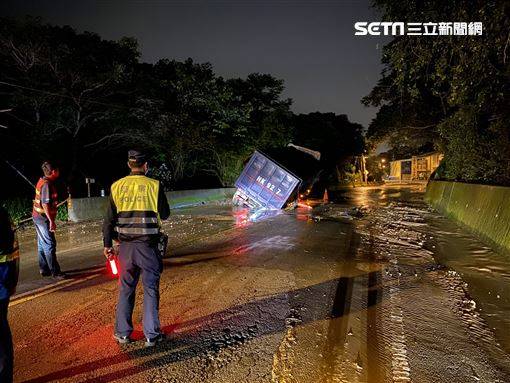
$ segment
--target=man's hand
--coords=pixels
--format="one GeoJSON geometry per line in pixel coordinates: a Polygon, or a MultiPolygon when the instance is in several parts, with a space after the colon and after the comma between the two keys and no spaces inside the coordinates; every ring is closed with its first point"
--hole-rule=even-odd
{"type": "Polygon", "coordinates": [[[56,212],[51,211],[50,209],[50,205],[47,203],[42,203],[42,206],[45,214],[49,221],[49,231],[51,232],[55,232],[56,230],[56,226],[55,222],[56,216],[56,212]]]}
{"type": "Polygon", "coordinates": [[[108,259],[113,253],[113,248],[111,247],[104,247],[103,253],[106,258],[108,259]]]}

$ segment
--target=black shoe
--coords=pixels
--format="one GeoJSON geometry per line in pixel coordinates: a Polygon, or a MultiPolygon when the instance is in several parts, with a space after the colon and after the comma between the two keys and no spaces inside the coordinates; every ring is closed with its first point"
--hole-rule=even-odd
{"type": "Polygon", "coordinates": [[[50,272],[40,270],[40,275],[43,277],[48,277],[52,275],[50,272]]]}
{"type": "Polygon", "coordinates": [[[132,339],[128,336],[122,336],[118,334],[114,334],[113,336],[116,341],[120,344],[127,344],[132,342],[132,339]]]}
{"type": "Polygon", "coordinates": [[[145,347],[152,347],[166,339],[166,335],[163,333],[161,333],[156,336],[157,337],[150,338],[146,338],[145,347]]]}
{"type": "Polygon", "coordinates": [[[56,279],[62,280],[67,278],[67,275],[65,273],[61,272],[58,272],[53,274],[52,273],[52,277],[56,279]]]}

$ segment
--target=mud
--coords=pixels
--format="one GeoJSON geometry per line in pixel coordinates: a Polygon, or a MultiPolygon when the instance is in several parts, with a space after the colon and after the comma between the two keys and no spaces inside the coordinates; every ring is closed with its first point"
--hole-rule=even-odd
{"type": "MultiPolygon", "coordinates": [[[[329,193],[331,203],[310,208],[303,206],[291,212],[258,217],[245,210],[226,207],[201,207],[174,215],[164,226],[172,239],[161,282],[161,321],[169,339],[156,348],[144,349],[142,340],[122,348],[111,339],[116,296],[116,280],[101,272],[87,280],[78,272],[75,277],[77,283],[11,306],[10,313],[16,347],[16,381],[23,382],[369,382],[427,382],[510,381],[510,369],[508,329],[509,270],[508,255],[496,253],[464,229],[436,214],[423,203],[423,190],[419,187],[390,186],[329,193]]],[[[59,256],[66,267],[77,260],[91,268],[102,264],[98,222],[61,228],[59,256]]],[[[26,257],[24,275],[33,280],[33,236],[28,229],[22,236],[22,250],[26,257]]],[[[140,304],[133,317],[136,324],[135,339],[142,339],[140,304]]]]}

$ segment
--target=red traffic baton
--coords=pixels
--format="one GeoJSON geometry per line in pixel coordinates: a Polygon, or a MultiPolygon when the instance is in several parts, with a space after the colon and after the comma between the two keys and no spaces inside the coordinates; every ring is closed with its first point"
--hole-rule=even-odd
{"type": "Polygon", "coordinates": [[[117,264],[117,261],[114,250],[112,248],[109,252],[109,255],[107,259],[108,261],[110,270],[112,275],[116,277],[117,275],[118,277],[119,272],[117,264]]]}

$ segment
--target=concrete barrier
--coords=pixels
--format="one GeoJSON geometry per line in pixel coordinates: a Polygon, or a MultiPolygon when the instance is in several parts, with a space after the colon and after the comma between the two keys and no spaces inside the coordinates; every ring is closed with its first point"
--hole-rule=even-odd
{"type": "MultiPolygon", "coordinates": [[[[171,209],[175,209],[223,201],[231,199],[236,189],[234,188],[221,188],[217,189],[204,189],[192,190],[172,191],[165,193],[169,202],[171,209]]],[[[104,217],[108,201],[108,197],[93,197],[89,198],[73,198],[69,200],[68,205],[69,221],[78,222],[88,220],[100,219],[104,217]]]]}
{"type": "Polygon", "coordinates": [[[193,190],[171,191],[166,193],[167,198],[171,208],[179,208],[204,204],[232,199],[233,196],[236,190],[235,188],[219,188],[217,189],[205,189],[193,190]]]}
{"type": "Polygon", "coordinates": [[[491,242],[501,249],[510,252],[510,187],[494,186],[442,181],[429,181],[424,199],[437,210],[443,214],[461,223],[485,239],[491,242]]]}
{"type": "Polygon", "coordinates": [[[108,201],[108,197],[93,197],[89,198],[74,198],[68,199],[68,216],[70,221],[75,222],[97,219],[104,217],[108,201]]]}

